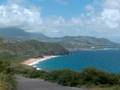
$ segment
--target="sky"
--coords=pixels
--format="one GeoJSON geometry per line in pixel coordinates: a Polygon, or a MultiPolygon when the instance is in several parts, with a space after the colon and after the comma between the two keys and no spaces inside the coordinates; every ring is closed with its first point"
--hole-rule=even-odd
{"type": "Polygon", "coordinates": [[[13,27],[13,26],[21,28],[27,31],[28,32],[42,33],[48,36],[53,37],[73,36],[90,36],[102,38],[107,38],[114,41],[120,42],[120,0],[0,0],[0,27],[13,27]]]}

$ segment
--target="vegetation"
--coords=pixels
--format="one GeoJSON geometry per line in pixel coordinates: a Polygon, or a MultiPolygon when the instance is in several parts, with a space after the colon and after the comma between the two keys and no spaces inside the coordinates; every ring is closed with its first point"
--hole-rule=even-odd
{"type": "Polygon", "coordinates": [[[110,87],[95,87],[88,90],[120,90],[120,86],[114,86],[110,87]]]}
{"type": "Polygon", "coordinates": [[[16,69],[16,72],[19,74],[21,74],[27,77],[32,78],[41,78],[48,81],[53,82],[66,86],[78,87],[85,86],[92,87],[92,86],[96,87],[94,86],[105,87],[109,87],[118,85],[120,88],[120,75],[112,74],[105,72],[99,71],[95,69],[88,69],[88,68],[83,70],[79,72],[75,72],[70,70],[65,70],[53,71],[49,72],[41,71],[37,71],[34,69],[29,68],[31,67],[26,67],[23,69],[24,68],[19,68],[20,66],[16,69]]]}
{"type": "Polygon", "coordinates": [[[18,64],[17,65],[13,67],[13,64],[11,68],[11,64],[6,61],[5,63],[5,60],[3,64],[3,62],[0,62],[0,90],[14,90],[13,86],[15,86],[14,73],[20,75],[24,76],[28,78],[37,78],[44,79],[44,80],[60,84],[65,86],[80,87],[86,87],[93,88],[90,90],[119,90],[120,88],[120,75],[118,74],[113,74],[96,70],[97,69],[92,69],[88,68],[83,70],[79,72],[75,72],[70,70],[65,69],[67,70],[52,71],[48,72],[44,71],[38,71],[34,68],[31,67],[18,64]],[[12,89],[7,89],[10,88],[12,89]]]}
{"type": "Polygon", "coordinates": [[[14,71],[9,62],[5,61],[0,61],[0,90],[15,90],[16,88],[16,84],[14,75],[14,71]]]}
{"type": "Polygon", "coordinates": [[[25,30],[15,27],[9,27],[5,28],[0,28],[0,36],[1,36],[8,39],[21,40],[28,40],[32,39],[40,41],[49,42],[54,42],[58,43],[64,47],[65,48],[71,51],[78,50],[100,50],[105,48],[109,48],[114,49],[119,48],[120,50],[120,44],[113,42],[103,38],[99,38],[84,36],[77,36],[75,37],[69,36],[58,38],[51,38],[41,34],[42,33],[30,33],[25,31],[25,30]]]}
{"type": "MultiPolygon", "coordinates": [[[[68,52],[67,50],[62,47],[62,46],[55,43],[49,43],[39,42],[34,40],[26,41],[12,41],[0,39],[0,90],[14,90],[16,85],[15,82],[15,74],[23,75],[23,76],[31,78],[40,78],[48,81],[53,82],[66,86],[72,86],[77,87],[86,86],[93,87],[91,86],[97,87],[95,86],[102,87],[112,87],[111,90],[120,90],[120,75],[118,74],[112,74],[105,72],[99,71],[95,69],[85,69],[79,72],[75,72],[70,70],[50,71],[51,72],[39,71],[31,67],[25,66],[18,63],[19,62],[21,62],[21,60],[25,60],[26,58],[35,57],[39,57],[45,54],[49,55],[63,54],[67,54],[68,52]]],[[[108,88],[104,89],[107,90],[107,89],[108,88]]],[[[99,89],[95,89],[98,90],[100,90],[99,89]]],[[[109,88],[108,90],[110,90],[109,88]]],[[[101,87],[100,89],[101,90],[101,87]]]]}
{"type": "MultiPolygon", "coordinates": [[[[19,63],[28,58],[35,57],[39,57],[45,54],[45,55],[49,55],[64,54],[69,52],[61,46],[55,43],[49,43],[39,42],[34,40],[26,41],[17,41],[11,40],[13,41],[5,40],[0,38],[0,90],[14,90],[16,85],[15,82],[15,78],[14,74],[17,73],[14,69],[16,69],[18,67],[19,63]]],[[[27,75],[33,75],[29,73],[28,73],[27,75]]],[[[25,69],[26,71],[24,73],[28,71],[25,69]]],[[[31,70],[33,69],[29,70],[32,72],[31,70]]],[[[23,74],[22,72],[21,74],[23,74]]],[[[36,71],[35,72],[36,74],[36,71]]]]}
{"type": "Polygon", "coordinates": [[[80,87],[86,87],[93,88],[90,90],[120,90],[120,75],[118,74],[112,74],[105,72],[99,71],[95,69],[92,69],[88,68],[83,70],[79,72],[75,72],[70,70],[65,69],[67,70],[52,71],[48,72],[44,71],[38,71],[35,69],[31,67],[22,65],[17,65],[14,67],[12,66],[11,68],[11,64],[6,61],[0,61],[0,90],[12,90],[16,89],[12,87],[15,87],[15,80],[14,73],[20,75],[22,75],[28,78],[40,78],[45,80],[48,81],[60,84],[65,86],[80,87]]]}
{"type": "Polygon", "coordinates": [[[0,60],[8,60],[14,62],[18,62],[22,60],[29,59],[27,58],[40,57],[44,55],[44,54],[47,55],[55,55],[68,54],[68,51],[60,45],[55,43],[48,43],[40,42],[33,40],[27,41],[23,41],[9,40],[11,41],[7,40],[0,39],[0,60]]]}

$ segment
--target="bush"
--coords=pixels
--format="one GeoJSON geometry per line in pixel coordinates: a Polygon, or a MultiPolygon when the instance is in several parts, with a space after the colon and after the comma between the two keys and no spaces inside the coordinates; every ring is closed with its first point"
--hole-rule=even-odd
{"type": "Polygon", "coordinates": [[[9,74],[0,73],[0,90],[15,90],[16,84],[14,76],[12,76],[9,74]]]}
{"type": "Polygon", "coordinates": [[[91,84],[96,85],[111,85],[109,86],[113,85],[120,84],[119,80],[120,82],[120,78],[119,78],[115,75],[108,73],[104,73],[106,72],[99,71],[95,69],[87,69],[89,68],[85,69],[84,70],[80,72],[80,84],[86,84],[90,85],[88,84],[93,85],[91,84]]]}
{"type": "Polygon", "coordinates": [[[78,78],[79,80],[79,73],[74,72],[70,70],[62,70],[60,71],[56,71],[50,72],[50,73],[46,80],[52,81],[53,82],[57,82],[59,84],[66,86],[77,86],[79,83],[78,78]]]}
{"type": "Polygon", "coordinates": [[[14,72],[13,68],[12,68],[10,63],[6,61],[0,61],[0,90],[14,90],[16,86],[15,77],[14,76],[14,72]]]}
{"type": "Polygon", "coordinates": [[[67,70],[52,71],[48,72],[42,71],[38,71],[33,68],[24,66],[20,66],[18,67],[17,67],[15,71],[17,74],[21,74],[26,77],[33,78],[41,78],[48,81],[53,82],[66,86],[72,86],[76,87],[85,86],[111,86],[118,85],[119,87],[120,83],[120,75],[116,74],[115,76],[115,74],[111,74],[106,72],[104,72],[94,69],[89,68],[85,69],[80,72],[76,72],[69,70],[65,69],[67,70]]]}
{"type": "Polygon", "coordinates": [[[46,76],[47,74],[48,76],[48,73],[44,71],[38,71],[34,68],[28,66],[22,65],[17,65],[15,68],[15,73],[18,74],[22,75],[29,78],[40,78],[44,79],[46,76]]]}
{"type": "Polygon", "coordinates": [[[57,82],[59,84],[66,86],[84,86],[82,85],[89,86],[94,86],[92,85],[97,86],[107,86],[120,85],[120,79],[119,75],[115,75],[113,74],[107,73],[100,71],[99,71],[95,69],[87,69],[89,68],[85,69],[80,72],[76,72],[69,70],[54,71],[50,72],[49,73],[45,78],[45,80],[47,80],[53,82],[57,82]]]}

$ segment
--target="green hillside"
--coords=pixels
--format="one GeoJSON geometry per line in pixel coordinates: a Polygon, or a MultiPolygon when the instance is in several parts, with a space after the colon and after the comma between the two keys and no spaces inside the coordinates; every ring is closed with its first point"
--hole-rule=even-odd
{"type": "Polygon", "coordinates": [[[55,43],[46,43],[33,40],[24,41],[20,41],[6,40],[0,39],[0,58],[10,59],[10,57],[17,58],[21,58],[19,59],[24,58],[37,57],[41,56],[45,54],[46,55],[56,55],[67,54],[68,52],[67,50],[60,45],[55,43]]]}
{"type": "Polygon", "coordinates": [[[34,33],[26,32],[25,30],[14,27],[10,27],[6,28],[0,28],[0,37],[1,37],[11,40],[34,40],[45,42],[49,44],[48,42],[53,43],[58,43],[62,46],[70,51],[83,50],[97,50],[112,49],[120,49],[120,44],[116,43],[104,38],[98,38],[87,36],[72,36],[74,37],[69,36],[56,38],[54,37],[55,38],[48,37],[40,33],[34,33]]]}

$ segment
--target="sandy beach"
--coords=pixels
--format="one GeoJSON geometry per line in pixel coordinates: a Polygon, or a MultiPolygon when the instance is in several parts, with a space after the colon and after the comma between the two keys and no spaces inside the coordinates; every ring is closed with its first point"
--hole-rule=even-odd
{"type": "Polygon", "coordinates": [[[22,64],[35,67],[37,69],[37,70],[41,70],[41,69],[34,66],[39,63],[45,61],[49,59],[59,57],[57,56],[52,55],[50,56],[45,56],[37,58],[31,58],[27,60],[26,59],[23,63],[22,61],[22,64]]]}

